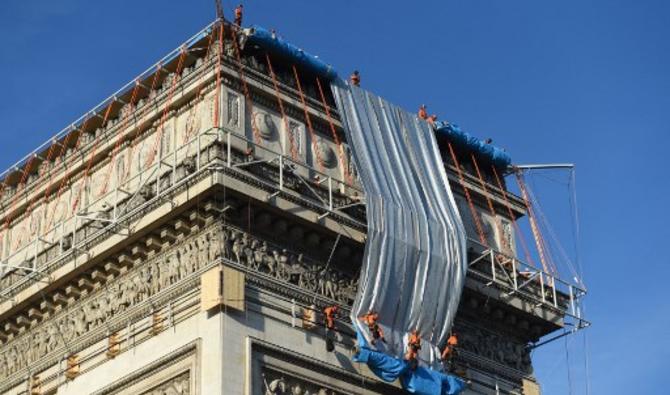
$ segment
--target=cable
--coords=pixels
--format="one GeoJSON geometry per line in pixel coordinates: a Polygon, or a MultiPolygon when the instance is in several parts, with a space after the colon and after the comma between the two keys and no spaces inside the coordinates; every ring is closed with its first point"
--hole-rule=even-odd
{"type": "Polygon", "coordinates": [[[319,167],[319,171],[322,173],[324,172],[324,168],[319,147],[316,140],[316,136],[313,127],[309,114],[307,105],[302,87],[296,66],[292,64],[292,67],[298,90],[299,94],[303,107],[304,113],[310,136],[312,143],[312,147],[319,167]]]}
{"type": "Polygon", "coordinates": [[[573,388],[572,381],[571,372],[569,359],[568,340],[568,335],[567,337],[566,335],[564,345],[565,343],[565,350],[566,364],[567,374],[569,394],[572,394],[572,386],[573,388]]]}
{"type": "MultiPolygon", "coordinates": [[[[523,199],[527,209],[531,226],[531,230],[533,234],[540,258],[543,268],[547,273],[551,274],[552,272],[547,263],[544,250],[542,245],[541,236],[536,222],[534,213],[530,203],[527,190],[523,181],[522,175],[520,170],[516,170],[515,174],[518,184],[522,194],[523,199]]],[[[553,282],[551,286],[553,287],[553,282]]]]}
{"type": "Polygon", "coordinates": [[[484,232],[472,200],[469,190],[465,184],[465,180],[459,163],[454,150],[450,142],[448,142],[448,147],[458,175],[461,186],[463,188],[466,198],[468,204],[472,215],[481,244],[488,248],[489,248],[484,232]]]}
{"type": "Polygon", "coordinates": [[[170,108],[171,108],[175,90],[177,83],[181,78],[181,74],[185,57],[186,57],[187,51],[183,48],[182,48],[175,73],[172,78],[170,90],[168,94],[168,98],[165,105],[156,136],[153,147],[145,164],[146,167],[151,166],[159,149],[164,131],[164,125],[169,113],[170,108]]]}
{"type": "Polygon", "coordinates": [[[344,172],[345,181],[349,184],[353,184],[352,178],[345,160],[344,148],[337,132],[330,112],[329,106],[327,103],[323,88],[318,77],[316,77],[316,81],[322,102],[324,108],[327,116],[327,118],[335,143],[338,147],[338,151],[340,158],[340,162],[344,172]]]}
{"type": "Polygon", "coordinates": [[[510,220],[514,227],[518,237],[521,241],[525,256],[527,261],[529,265],[535,266],[528,245],[522,232],[516,220],[516,217],[513,212],[511,204],[507,195],[507,192],[502,183],[502,181],[494,165],[491,166],[491,167],[498,187],[503,197],[509,216],[510,220]]]}
{"type": "MultiPolygon", "coordinates": [[[[285,132],[289,139],[291,155],[294,162],[297,158],[297,153],[295,145],[294,138],[293,134],[290,128],[288,119],[285,112],[277,79],[271,61],[270,57],[267,52],[265,55],[268,68],[270,75],[272,79],[278,104],[282,118],[284,122],[285,132]]],[[[282,154],[284,151],[283,146],[282,148],[282,154]]]]}
{"type": "MultiPolygon", "coordinates": [[[[81,188],[79,188],[77,196],[74,201],[72,205],[72,216],[76,213],[77,208],[80,201],[82,192],[85,188],[85,184],[88,176],[92,167],[95,156],[99,144],[100,136],[105,133],[101,131],[100,133],[95,133],[97,134],[95,138],[93,147],[83,175],[82,179],[84,183],[81,188]]],[[[102,128],[106,125],[110,115],[113,105],[116,101],[115,97],[109,104],[105,112],[101,126],[102,128]]]]}
{"type": "MultiPolygon", "coordinates": [[[[125,136],[123,133],[128,123],[128,119],[130,118],[130,114],[135,110],[135,102],[138,93],[141,86],[138,80],[136,80],[136,83],[131,95],[128,110],[122,124],[121,129],[120,127],[121,132],[118,137],[112,152],[112,155],[109,164],[109,168],[105,176],[104,181],[98,193],[99,196],[107,192],[107,190],[110,178],[115,169],[115,160],[117,155],[120,150],[121,144],[124,140],[125,136]]],[[[119,181],[117,178],[117,184],[119,181]]]]}
{"type": "Polygon", "coordinates": [[[500,220],[496,212],[487,187],[485,183],[474,153],[471,153],[471,160],[475,168],[481,186],[484,192],[484,194],[487,204],[496,224],[498,230],[501,243],[505,254],[513,255],[513,251],[512,251],[507,239],[505,237],[503,228],[500,220]]]}
{"type": "MultiPolygon", "coordinates": [[[[250,92],[244,73],[241,56],[241,51],[238,43],[236,34],[235,29],[231,27],[230,31],[235,51],[237,67],[240,80],[241,81],[245,97],[245,102],[249,108],[249,112],[251,116],[251,124],[255,143],[259,145],[261,141],[260,134],[257,127],[253,110],[253,103],[250,92]]],[[[223,24],[222,27],[223,30],[223,24]]]]}

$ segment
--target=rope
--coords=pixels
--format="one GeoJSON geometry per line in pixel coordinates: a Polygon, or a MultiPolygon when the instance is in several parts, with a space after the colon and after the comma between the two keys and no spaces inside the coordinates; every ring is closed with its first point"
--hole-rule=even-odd
{"type": "Polygon", "coordinates": [[[302,87],[296,66],[292,65],[294,75],[299,93],[300,98],[303,106],[304,113],[310,136],[312,142],[312,146],[317,160],[317,163],[319,167],[319,171],[323,173],[324,171],[322,160],[319,148],[317,143],[315,134],[311,120],[309,114],[307,105],[302,87]]]}
{"type": "Polygon", "coordinates": [[[515,174],[526,208],[528,212],[531,228],[534,238],[543,269],[548,273],[552,273],[551,269],[548,266],[547,262],[540,232],[536,222],[535,215],[531,206],[525,184],[519,171],[518,170],[515,174]]]}
{"type": "Polygon", "coordinates": [[[508,213],[516,232],[518,237],[521,241],[525,256],[528,263],[535,266],[528,246],[524,236],[515,218],[516,218],[512,210],[510,201],[507,196],[507,193],[505,189],[502,184],[501,178],[499,176],[495,166],[491,165],[492,169],[497,185],[501,192],[505,202],[508,213]]]}
{"type": "MultiPolygon", "coordinates": [[[[136,79],[136,83],[134,88],[130,99],[128,112],[124,118],[119,135],[115,144],[110,161],[109,168],[105,176],[104,182],[101,186],[100,190],[98,191],[98,195],[102,195],[106,192],[111,176],[115,169],[115,160],[120,149],[121,145],[125,138],[123,132],[127,126],[130,115],[134,110],[135,102],[140,87],[140,83],[136,79]]],[[[117,178],[117,184],[119,181],[117,178]]]]}
{"type": "Polygon", "coordinates": [[[296,162],[297,156],[297,151],[295,145],[293,133],[291,132],[288,120],[286,116],[280,91],[275,72],[274,71],[269,54],[266,53],[266,60],[268,67],[273,83],[279,108],[281,113],[282,118],[284,122],[285,130],[286,135],[288,135],[292,159],[296,162]]]}
{"type": "Polygon", "coordinates": [[[5,222],[6,228],[10,228],[9,227],[14,216],[13,212],[15,207],[18,202],[20,193],[19,189],[24,190],[26,186],[26,182],[28,176],[32,170],[33,163],[36,159],[36,155],[33,155],[28,161],[25,166],[21,177],[19,182],[17,185],[17,189],[10,206],[10,215],[8,215],[5,222]]]}
{"type": "MultiPolygon", "coordinates": [[[[145,120],[136,130],[135,134],[132,138],[133,143],[128,157],[128,162],[126,168],[126,173],[123,178],[125,179],[130,176],[131,166],[133,162],[133,157],[139,141],[138,139],[139,135],[144,128],[148,121],[149,120],[145,120]]],[[[153,92],[156,88],[160,70],[162,69],[162,65],[159,63],[156,67],[149,92],[149,93],[153,92]]],[[[158,96],[156,96],[155,101],[158,96]]]]}
{"type": "Polygon", "coordinates": [[[171,108],[175,90],[177,83],[181,78],[181,74],[185,57],[187,53],[186,49],[182,49],[176,70],[172,80],[167,102],[166,102],[160,122],[159,128],[155,139],[153,147],[145,164],[146,168],[152,165],[161,143],[164,130],[164,125],[169,113],[170,108],[171,108]]]}
{"type": "MultiPolygon", "coordinates": [[[[56,148],[56,144],[55,140],[50,147],[48,151],[46,160],[42,164],[51,162],[56,151],[55,146],[56,148]]],[[[37,193],[31,200],[26,211],[28,215],[32,214],[33,209],[34,205],[38,198],[37,193]]],[[[49,183],[46,189],[45,195],[51,187],[51,182],[53,174],[49,172],[50,176],[49,177],[49,183]]],[[[41,229],[37,229],[38,235],[40,230],[41,229]]],[[[45,210],[45,216],[47,211],[45,210]]]]}
{"type": "Polygon", "coordinates": [[[316,77],[316,81],[322,102],[322,104],[326,112],[328,122],[335,142],[338,147],[338,152],[340,157],[340,161],[343,168],[344,172],[345,179],[348,184],[353,184],[351,176],[347,165],[345,159],[344,149],[342,145],[341,141],[337,132],[331,115],[329,107],[327,104],[324,92],[322,86],[318,77],[316,77]]]}
{"type": "Polygon", "coordinates": [[[245,97],[245,101],[251,115],[251,124],[255,142],[259,145],[261,142],[260,135],[256,125],[255,118],[253,112],[253,104],[248,86],[246,80],[244,73],[241,57],[241,51],[237,39],[234,28],[230,28],[231,36],[234,45],[236,58],[236,63],[238,70],[239,77],[241,81],[245,97]]]}
{"type": "Polygon", "coordinates": [[[216,80],[215,101],[214,99],[215,107],[212,123],[213,127],[219,127],[220,123],[220,101],[222,93],[221,91],[222,87],[221,81],[222,82],[221,66],[223,50],[223,32],[224,26],[222,22],[219,31],[219,35],[218,39],[219,43],[217,53],[216,80]]]}
{"type": "MultiPolygon", "coordinates": [[[[102,132],[95,137],[93,148],[91,153],[82,179],[85,185],[88,176],[90,172],[100,139],[100,136],[104,133],[102,132]]],[[[105,112],[101,126],[105,126],[110,115],[112,107],[116,100],[112,100],[108,106],[105,112]]],[[[79,190],[76,198],[72,205],[72,214],[74,215],[80,201],[82,192],[84,189],[83,185],[79,190]]]]}
{"type": "MultiPolygon", "coordinates": [[[[59,201],[61,197],[66,185],[71,177],[71,173],[63,177],[59,186],[58,191],[54,200],[55,202],[59,201]]],[[[80,143],[81,139],[81,135],[87,127],[89,122],[93,117],[89,116],[83,123],[76,140],[74,150],[78,150],[80,143]]],[[[66,138],[61,148],[60,157],[64,156],[70,137],[76,134],[73,130],[66,138]]],[[[51,215],[48,220],[45,229],[49,229],[55,217],[56,213],[55,208],[51,211],[51,215]]],[[[67,164],[65,159],[63,159],[63,171],[67,170],[67,164]]],[[[45,197],[45,203],[48,198],[48,193],[45,197]]]]}
{"type": "MultiPolygon", "coordinates": [[[[203,82],[201,82],[196,95],[196,99],[192,107],[189,112],[189,115],[186,122],[184,136],[182,140],[182,144],[186,143],[190,138],[193,127],[192,127],[195,117],[195,110],[198,103],[202,101],[205,84],[203,80],[203,82]]],[[[206,63],[207,59],[208,60],[212,45],[214,36],[214,30],[210,35],[207,47],[204,58],[206,63]]]]}
{"type": "Polygon", "coordinates": [[[500,219],[497,215],[494,207],[492,199],[490,197],[488,189],[484,180],[474,153],[471,153],[471,159],[474,166],[481,186],[484,191],[485,198],[490,211],[495,221],[500,237],[503,247],[505,253],[509,255],[513,256],[513,251],[512,251],[507,239],[504,236],[504,230],[500,219]]]}
{"type": "Polygon", "coordinates": [[[456,156],[452,146],[450,142],[448,142],[448,147],[453,161],[457,171],[460,182],[465,194],[476,228],[480,241],[486,248],[489,248],[488,244],[481,225],[480,220],[478,216],[468,189],[465,184],[465,180],[459,163],[456,156]]]}

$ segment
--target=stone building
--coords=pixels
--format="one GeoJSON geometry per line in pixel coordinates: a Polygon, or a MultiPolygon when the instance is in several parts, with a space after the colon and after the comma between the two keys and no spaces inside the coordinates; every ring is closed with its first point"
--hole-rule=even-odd
{"type": "MultiPolygon", "coordinates": [[[[4,174],[0,194],[2,225],[0,229],[0,394],[127,394],[402,394],[399,385],[380,382],[366,367],[352,362],[353,331],[346,318],[339,320],[334,352],[326,352],[322,308],[336,303],[346,310],[355,297],[366,234],[364,197],[327,84],[308,69],[257,47],[231,41],[235,31],[227,24],[223,32],[214,23],[146,72],[4,174]]],[[[539,394],[529,355],[529,345],[570,323],[584,325],[577,304],[584,291],[516,259],[513,220],[526,214],[524,199],[502,190],[488,171],[480,178],[467,162],[457,169],[446,154],[445,165],[470,235],[468,278],[455,324],[460,343],[452,368],[472,381],[467,393],[539,394]],[[482,227],[487,241],[477,240],[477,226],[482,227]],[[469,199],[477,213],[477,221],[469,214],[469,199]]]]}

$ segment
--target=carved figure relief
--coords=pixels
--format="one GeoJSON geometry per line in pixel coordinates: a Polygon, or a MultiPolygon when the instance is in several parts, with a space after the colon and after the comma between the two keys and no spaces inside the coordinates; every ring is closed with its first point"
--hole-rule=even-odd
{"type": "Polygon", "coordinates": [[[295,150],[299,160],[303,155],[303,129],[300,123],[293,121],[289,121],[288,140],[290,141],[286,141],[284,145],[288,151],[286,154],[292,154],[292,150],[295,150]],[[293,146],[293,148],[290,147],[293,146]]]}
{"type": "Polygon", "coordinates": [[[263,139],[268,140],[273,139],[276,131],[276,125],[271,115],[267,113],[263,112],[256,112],[254,117],[259,133],[263,139]]]}
{"type": "Polygon", "coordinates": [[[338,395],[343,393],[305,380],[290,376],[290,375],[270,370],[265,370],[262,374],[264,393],[266,395],[338,395]]]}
{"type": "Polygon", "coordinates": [[[323,264],[312,261],[301,254],[296,254],[232,227],[211,227],[205,231],[188,237],[172,248],[158,254],[151,259],[103,287],[99,287],[79,300],[76,305],[66,309],[43,324],[30,329],[4,345],[0,354],[0,380],[25,368],[48,354],[64,347],[66,342],[70,342],[87,333],[106,324],[109,320],[153,296],[197,271],[213,260],[223,257],[279,280],[332,299],[340,303],[350,304],[354,299],[358,285],[358,279],[339,272],[333,267],[325,269],[323,264]]]}
{"type": "Polygon", "coordinates": [[[228,92],[227,97],[228,98],[227,103],[227,122],[229,126],[239,127],[240,121],[239,123],[240,113],[240,101],[239,96],[233,93],[228,92]]]}
{"type": "Polygon", "coordinates": [[[333,150],[326,142],[321,139],[318,139],[317,145],[320,157],[322,162],[325,167],[329,168],[333,168],[337,166],[337,158],[333,150]]]}
{"type": "Polygon", "coordinates": [[[178,248],[159,255],[151,261],[125,275],[117,281],[80,300],[76,306],[65,311],[42,325],[38,326],[6,344],[0,354],[0,380],[22,369],[47,354],[64,346],[64,342],[71,342],[77,337],[104,325],[108,320],[181,280],[201,267],[208,262],[207,258],[220,256],[221,245],[217,245],[215,234],[222,231],[218,228],[211,228],[203,233],[186,239],[178,248]]]}
{"type": "Polygon", "coordinates": [[[499,363],[512,367],[517,370],[530,374],[532,370],[531,362],[529,353],[523,344],[513,342],[509,339],[488,331],[485,331],[477,327],[468,325],[467,328],[458,329],[460,347],[465,350],[470,351],[476,354],[499,363]]]}
{"type": "Polygon", "coordinates": [[[166,382],[148,391],[142,393],[141,395],[190,395],[190,376],[189,372],[186,372],[174,378],[173,378],[166,382]]]}

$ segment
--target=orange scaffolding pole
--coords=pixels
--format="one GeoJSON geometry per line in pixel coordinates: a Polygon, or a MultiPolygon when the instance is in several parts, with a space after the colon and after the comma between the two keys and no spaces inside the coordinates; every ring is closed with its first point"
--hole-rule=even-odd
{"type": "Polygon", "coordinates": [[[213,127],[220,127],[220,111],[221,89],[222,89],[221,85],[222,81],[221,66],[223,50],[223,21],[219,30],[219,35],[218,40],[219,44],[217,49],[216,82],[215,97],[214,104],[215,108],[214,110],[212,123],[213,127]]]}
{"type": "Polygon", "coordinates": [[[234,47],[236,56],[236,64],[238,69],[238,73],[241,81],[245,97],[245,102],[249,108],[249,112],[251,116],[251,124],[254,137],[254,141],[258,144],[260,144],[261,140],[259,132],[256,125],[255,118],[253,112],[253,104],[250,93],[244,73],[241,57],[241,51],[239,45],[237,41],[237,37],[235,32],[235,28],[231,28],[231,38],[233,42],[234,47]]]}
{"type": "MultiPolygon", "coordinates": [[[[137,127],[134,135],[131,139],[132,141],[132,145],[128,157],[128,161],[125,167],[125,174],[123,178],[125,179],[130,176],[131,166],[133,162],[133,157],[139,141],[138,140],[139,135],[145,127],[148,120],[144,120],[146,121],[137,127]]],[[[161,63],[157,64],[149,91],[149,94],[156,89],[160,70],[162,69],[161,63]]]]}
{"type": "MultiPolygon", "coordinates": [[[[82,178],[84,185],[86,184],[88,175],[93,164],[93,162],[102,133],[101,133],[96,136],[92,150],[88,161],[86,167],[84,174],[82,178]]],[[[107,120],[108,120],[111,113],[111,110],[115,102],[113,99],[109,104],[105,112],[101,126],[103,127],[107,124],[107,120]]],[[[80,201],[82,192],[86,188],[82,187],[79,190],[76,198],[72,205],[72,214],[75,214],[80,201]]]]}
{"type": "Polygon", "coordinates": [[[344,171],[345,180],[348,184],[352,184],[351,176],[347,164],[345,161],[344,149],[340,140],[333,121],[328,104],[327,104],[325,95],[322,86],[318,77],[316,77],[316,81],[322,102],[324,108],[326,113],[328,122],[335,142],[338,147],[339,158],[344,171]]]}
{"type": "MultiPolygon", "coordinates": [[[[182,141],[182,144],[188,142],[191,136],[192,130],[192,125],[194,121],[195,113],[196,108],[198,103],[202,102],[204,88],[206,85],[203,81],[198,88],[195,101],[189,113],[186,124],[185,131],[182,141]]],[[[215,33],[213,28],[212,32],[210,35],[205,54],[204,58],[206,63],[207,59],[208,60],[212,45],[215,33]]],[[[216,104],[217,108],[219,107],[219,99],[216,104]]],[[[219,59],[219,71],[220,69],[220,57],[219,59]]],[[[220,90],[221,83],[219,83],[218,85],[220,90]]],[[[222,30],[219,36],[222,37],[222,30]]]]}
{"type": "Polygon", "coordinates": [[[129,104],[129,108],[124,118],[117,140],[113,149],[108,171],[106,172],[104,180],[97,195],[101,195],[107,192],[108,185],[112,174],[114,173],[115,162],[118,152],[120,151],[121,145],[125,138],[124,131],[127,125],[131,114],[135,109],[135,102],[140,86],[141,86],[137,80],[131,96],[129,104]]]}
{"type": "MultiPolygon", "coordinates": [[[[70,178],[71,174],[66,174],[62,179],[58,188],[55,201],[59,201],[63,191],[65,188],[70,178]]],[[[81,139],[81,135],[87,127],[89,122],[93,117],[89,116],[83,123],[77,136],[77,141],[76,139],[74,150],[79,150],[81,139]]],[[[65,154],[68,141],[71,136],[75,135],[74,131],[67,136],[63,145],[61,149],[61,157],[65,154]]],[[[55,210],[50,212],[51,215],[48,220],[45,229],[49,229],[51,225],[56,214],[55,210]]],[[[72,160],[68,161],[67,162],[64,157],[62,164],[62,169],[66,171],[68,162],[71,162],[72,160]]],[[[45,203],[47,203],[48,195],[45,199],[45,203]]]]}
{"type": "Polygon", "coordinates": [[[300,98],[303,106],[304,113],[310,136],[312,143],[312,147],[316,157],[318,166],[319,166],[319,171],[323,173],[324,171],[322,160],[319,148],[316,140],[316,136],[313,127],[309,114],[307,105],[302,87],[296,66],[292,65],[294,75],[298,89],[300,98]]]}
{"type": "Polygon", "coordinates": [[[486,248],[489,248],[488,243],[484,234],[483,229],[478,216],[471,197],[469,190],[465,184],[465,180],[459,163],[452,146],[450,142],[447,142],[449,151],[457,171],[460,183],[464,191],[468,205],[470,209],[476,228],[480,241],[486,248]]]}
{"type": "Polygon", "coordinates": [[[557,274],[555,270],[547,264],[547,259],[546,254],[542,240],[542,237],[537,224],[534,212],[530,203],[528,193],[525,184],[519,171],[516,171],[515,174],[521,193],[529,215],[529,221],[540,259],[543,269],[548,273],[553,274],[557,274]]]}
{"type": "Polygon", "coordinates": [[[285,112],[277,79],[271,61],[269,54],[266,53],[266,60],[270,74],[272,78],[273,83],[277,99],[278,104],[284,124],[285,129],[285,133],[289,138],[290,147],[292,159],[296,162],[297,154],[294,139],[294,137],[290,129],[288,119],[285,112]]]}
{"type": "Polygon", "coordinates": [[[152,148],[145,164],[146,167],[151,166],[159,149],[164,131],[164,124],[168,117],[174,95],[175,89],[178,82],[181,78],[181,74],[185,58],[187,53],[186,49],[182,48],[175,73],[171,82],[171,86],[168,95],[168,99],[163,110],[163,113],[161,117],[158,131],[152,148]]]}
{"type": "Polygon", "coordinates": [[[481,186],[484,192],[485,198],[487,202],[488,207],[494,219],[497,228],[499,233],[503,248],[505,249],[504,253],[513,256],[513,252],[507,240],[505,239],[502,224],[495,210],[492,199],[490,197],[488,189],[484,180],[474,153],[471,153],[471,159],[474,166],[481,186]]]}
{"type": "Polygon", "coordinates": [[[515,218],[516,218],[512,210],[510,202],[505,189],[502,184],[502,180],[499,176],[495,166],[491,165],[492,169],[498,187],[502,193],[510,219],[521,242],[523,247],[525,256],[528,263],[534,265],[530,250],[518,224],[515,218]]]}

